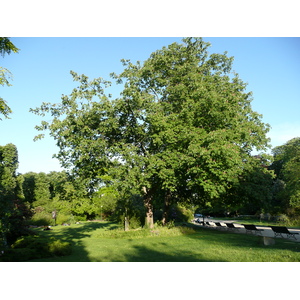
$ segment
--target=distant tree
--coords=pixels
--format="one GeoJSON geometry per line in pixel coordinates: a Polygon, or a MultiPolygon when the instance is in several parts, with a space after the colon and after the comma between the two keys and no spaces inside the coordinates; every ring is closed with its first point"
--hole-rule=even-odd
{"type": "Polygon", "coordinates": [[[109,217],[110,218],[114,215],[116,214],[117,207],[120,196],[116,188],[116,187],[113,186],[113,182],[111,176],[102,176],[103,184],[103,185],[99,187],[99,189],[93,193],[93,202],[95,209],[96,214],[103,218],[103,216],[109,217]]]}
{"type": "Polygon", "coordinates": [[[23,174],[24,180],[22,185],[25,199],[30,205],[30,206],[36,213],[49,214],[54,210],[65,215],[72,215],[84,217],[91,217],[95,215],[96,209],[92,203],[91,197],[88,193],[85,185],[81,180],[72,178],[64,171],[62,172],[51,172],[47,174],[42,172],[38,173],[31,172],[23,174]]]}
{"type": "Polygon", "coordinates": [[[64,184],[69,181],[70,181],[68,174],[64,171],[59,172],[53,171],[47,174],[47,175],[49,182],[50,198],[52,199],[56,196],[62,194],[64,190],[64,184]]]}
{"type": "Polygon", "coordinates": [[[24,196],[27,202],[31,204],[35,201],[35,185],[37,173],[32,172],[28,172],[24,174],[23,175],[23,180],[24,178],[22,185],[24,196]]]}
{"type": "MultiPolygon", "coordinates": [[[[5,37],[0,37],[0,53],[3,58],[5,54],[10,54],[11,52],[18,53],[19,49],[16,47],[14,45],[10,40],[9,38],[5,37]]],[[[0,66],[0,85],[4,86],[5,85],[10,86],[9,79],[12,75],[10,71],[0,66]]],[[[3,114],[6,119],[11,112],[12,112],[10,108],[6,103],[4,99],[0,97],[0,114],[3,114]]]]}
{"type": "Polygon", "coordinates": [[[43,206],[47,205],[50,201],[51,194],[50,193],[50,184],[49,179],[46,173],[40,172],[41,173],[37,173],[36,177],[34,193],[34,200],[33,204],[35,207],[40,206],[44,207],[43,206]]]}
{"type": "Polygon", "coordinates": [[[296,209],[300,210],[300,138],[297,137],[290,140],[286,143],[273,149],[274,161],[271,167],[275,172],[277,176],[277,180],[280,184],[281,188],[276,190],[278,192],[275,196],[286,210],[288,208],[296,209]]]}
{"type": "Polygon", "coordinates": [[[71,72],[74,80],[79,82],[79,86],[73,90],[70,96],[63,96],[59,104],[43,103],[41,107],[30,111],[43,116],[48,112],[53,118],[51,122],[43,121],[38,130],[50,130],[50,135],[56,139],[60,150],[57,156],[63,166],[72,169],[75,174],[90,181],[92,187],[97,185],[101,176],[109,170],[111,176],[118,182],[119,191],[126,195],[142,195],[146,213],[146,225],[152,228],[154,199],[157,194],[163,195],[157,201],[165,202],[172,194],[181,197],[185,194],[192,196],[204,205],[226,193],[244,172],[252,167],[251,150],[265,150],[268,144],[266,134],[270,127],[261,121],[261,116],[251,109],[251,93],[246,92],[246,85],[236,74],[231,72],[233,58],[223,54],[209,54],[208,49],[210,45],[199,38],[184,38],[182,44],[174,43],[155,52],[143,64],[138,61],[135,65],[128,60],[122,60],[125,70],[119,75],[112,73],[112,78],[124,86],[120,98],[114,99],[104,91],[111,83],[99,78],[89,81],[87,76],[71,72]]]}
{"type": "Polygon", "coordinates": [[[234,185],[232,189],[229,190],[226,196],[229,198],[225,202],[229,204],[228,211],[233,211],[237,213],[248,214],[254,214],[262,212],[272,212],[272,192],[274,175],[273,172],[268,170],[270,163],[269,161],[265,160],[260,156],[256,156],[256,161],[254,161],[251,169],[243,173],[240,178],[236,185],[234,185]]]}
{"type": "Polygon", "coordinates": [[[82,185],[80,181],[72,181],[68,180],[62,184],[60,192],[53,198],[52,207],[63,213],[67,214],[71,214],[77,216],[90,218],[94,217],[95,213],[95,209],[92,203],[92,201],[88,194],[84,185],[82,185]]]}
{"type": "Polygon", "coordinates": [[[284,177],[283,172],[284,167],[287,163],[295,158],[299,155],[300,142],[300,138],[298,137],[290,140],[284,144],[280,146],[278,146],[272,149],[274,160],[272,164],[271,169],[273,169],[278,178],[282,178],[284,177]]]}

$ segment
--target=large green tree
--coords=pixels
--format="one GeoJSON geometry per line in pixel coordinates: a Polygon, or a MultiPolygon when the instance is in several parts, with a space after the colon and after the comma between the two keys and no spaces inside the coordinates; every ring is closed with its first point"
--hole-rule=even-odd
{"type": "Polygon", "coordinates": [[[51,122],[43,121],[38,130],[50,130],[50,134],[56,139],[59,150],[57,156],[63,166],[72,169],[77,176],[85,177],[95,187],[99,178],[109,170],[119,188],[125,194],[139,194],[143,196],[146,213],[146,224],[153,227],[153,205],[156,194],[163,195],[160,201],[171,201],[172,195],[197,195],[196,199],[204,203],[219,198],[235,183],[243,172],[252,168],[253,157],[250,155],[252,150],[265,150],[268,141],[266,136],[269,126],[261,121],[261,116],[251,109],[251,93],[246,92],[246,85],[232,70],[233,58],[223,54],[210,54],[208,50],[210,44],[199,38],[185,38],[181,44],[174,43],[155,52],[143,63],[123,60],[124,70],[121,74],[110,74],[117,84],[123,84],[123,90],[119,98],[114,99],[104,91],[111,83],[100,78],[89,81],[87,76],[70,71],[74,80],[79,82],[79,86],[68,96],[63,95],[60,104],[43,103],[40,108],[32,109],[34,113],[44,116],[48,112],[53,118],[51,122]]]}
{"type": "MultiPolygon", "coordinates": [[[[5,54],[9,54],[12,52],[17,53],[19,50],[10,40],[8,37],[0,37],[0,53],[3,58],[5,54]]],[[[12,76],[11,72],[7,69],[0,66],[0,85],[5,86],[10,86],[9,80],[12,76]]],[[[0,114],[3,114],[6,119],[11,112],[12,112],[10,108],[4,99],[0,97],[0,114]]]]}

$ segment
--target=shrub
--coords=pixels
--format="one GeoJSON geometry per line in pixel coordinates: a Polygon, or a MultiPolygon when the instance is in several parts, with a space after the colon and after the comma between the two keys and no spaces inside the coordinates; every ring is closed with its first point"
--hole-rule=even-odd
{"type": "Polygon", "coordinates": [[[178,204],[175,208],[176,211],[175,216],[175,221],[178,222],[188,222],[192,220],[194,216],[193,211],[190,209],[182,205],[178,204]]]}
{"type": "Polygon", "coordinates": [[[56,220],[56,224],[60,224],[69,223],[67,224],[75,223],[74,217],[71,215],[59,213],[58,212],[56,220]]]}
{"type": "Polygon", "coordinates": [[[13,249],[18,248],[28,248],[32,247],[32,245],[36,242],[37,236],[30,236],[28,237],[23,237],[18,239],[12,246],[13,249]]]}
{"type": "Polygon", "coordinates": [[[87,218],[84,214],[84,216],[76,216],[73,218],[77,221],[79,221],[83,222],[87,220],[87,218]]]}
{"type": "Polygon", "coordinates": [[[167,223],[166,225],[168,229],[174,228],[175,226],[174,220],[172,220],[168,222],[167,223]]]}
{"type": "Polygon", "coordinates": [[[299,227],[300,227],[300,218],[297,216],[292,217],[288,217],[288,216],[284,214],[277,216],[277,222],[282,225],[284,226],[299,227]]]}
{"type": "Polygon", "coordinates": [[[139,217],[135,215],[131,217],[130,217],[129,221],[130,229],[136,229],[141,227],[141,222],[140,217],[139,217]]]}
{"type": "Polygon", "coordinates": [[[18,262],[31,260],[34,259],[38,259],[45,258],[53,256],[65,256],[71,254],[72,250],[70,243],[59,240],[55,240],[47,238],[44,238],[40,236],[29,236],[27,237],[23,237],[19,239],[12,245],[11,249],[6,250],[4,254],[0,259],[2,261],[18,262]]]}
{"type": "Polygon", "coordinates": [[[48,244],[48,249],[49,253],[50,253],[55,256],[64,256],[69,255],[73,252],[72,251],[70,243],[66,242],[63,242],[59,240],[57,240],[48,244]]]}
{"type": "Polygon", "coordinates": [[[11,246],[11,249],[6,250],[4,255],[3,256],[3,261],[9,261],[14,262],[12,261],[18,262],[25,261],[33,259],[42,258],[51,256],[48,251],[47,248],[47,241],[36,236],[28,236],[20,238],[11,246]]]}
{"type": "Polygon", "coordinates": [[[279,223],[283,223],[285,225],[289,225],[290,220],[288,216],[284,214],[282,214],[277,217],[277,222],[279,223]]]}
{"type": "Polygon", "coordinates": [[[51,216],[51,214],[44,212],[39,212],[35,214],[34,214],[29,223],[31,224],[29,225],[42,226],[46,226],[51,225],[53,224],[53,220],[51,216]]]}
{"type": "Polygon", "coordinates": [[[9,249],[5,250],[4,254],[0,257],[0,261],[7,262],[19,262],[26,261],[37,258],[37,255],[36,250],[32,249],[23,248],[20,248],[16,249],[9,249]]]}

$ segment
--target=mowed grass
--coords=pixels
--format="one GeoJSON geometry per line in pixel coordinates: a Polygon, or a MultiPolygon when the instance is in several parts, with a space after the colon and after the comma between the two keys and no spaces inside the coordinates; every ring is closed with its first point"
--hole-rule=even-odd
{"type": "Polygon", "coordinates": [[[43,236],[47,236],[70,242],[72,246],[72,254],[67,256],[46,258],[32,261],[55,262],[280,262],[296,262],[300,261],[300,243],[295,242],[285,239],[276,239],[275,245],[269,246],[263,245],[262,238],[258,236],[254,236],[243,234],[239,234],[198,227],[191,225],[187,228],[157,228],[153,230],[139,230],[124,232],[115,224],[107,222],[85,222],[82,224],[67,226],[56,226],[50,231],[43,231],[39,228],[38,233],[43,236]]]}

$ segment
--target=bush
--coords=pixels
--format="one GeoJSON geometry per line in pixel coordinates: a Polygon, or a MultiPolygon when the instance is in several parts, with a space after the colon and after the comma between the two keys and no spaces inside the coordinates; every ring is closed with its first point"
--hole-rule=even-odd
{"type": "Polygon", "coordinates": [[[37,254],[35,250],[33,249],[19,248],[21,249],[7,249],[1,257],[0,255],[0,261],[7,262],[19,262],[26,261],[37,258],[37,254]]]}
{"type": "Polygon", "coordinates": [[[174,220],[172,220],[166,223],[166,227],[169,229],[176,227],[175,226],[174,220]]]}
{"type": "Polygon", "coordinates": [[[66,256],[71,254],[72,252],[72,251],[70,243],[66,242],[63,242],[59,240],[55,240],[57,241],[54,241],[49,244],[48,245],[48,249],[49,253],[50,253],[55,256],[66,256]]]}
{"type": "Polygon", "coordinates": [[[67,224],[75,223],[75,221],[73,215],[63,214],[62,213],[58,213],[57,216],[56,220],[56,224],[60,224],[69,223],[67,224]]]}
{"type": "Polygon", "coordinates": [[[300,227],[300,218],[297,216],[293,216],[295,217],[290,216],[290,217],[285,214],[280,214],[282,215],[277,216],[276,220],[279,225],[286,226],[296,227],[300,227]]]}
{"type": "Polygon", "coordinates": [[[23,237],[19,239],[12,245],[11,249],[6,250],[4,254],[0,259],[2,261],[17,262],[26,261],[34,259],[38,259],[45,258],[53,256],[65,256],[71,254],[72,250],[70,243],[59,240],[55,240],[47,238],[44,238],[40,236],[30,236],[26,237],[23,237]]]}
{"type": "Polygon", "coordinates": [[[31,248],[36,244],[38,236],[35,235],[35,236],[24,237],[20,238],[11,246],[13,249],[22,248],[31,248]]]}
{"type": "Polygon", "coordinates": [[[277,217],[277,221],[278,223],[282,223],[286,226],[289,225],[290,221],[289,217],[287,215],[283,214],[282,214],[277,217]]]}
{"type": "Polygon", "coordinates": [[[30,225],[41,226],[48,226],[53,224],[53,222],[54,222],[50,213],[43,212],[39,212],[35,214],[34,214],[30,221],[29,220],[30,225]]]}
{"type": "Polygon", "coordinates": [[[135,215],[131,217],[130,216],[129,223],[130,229],[136,229],[141,227],[142,225],[141,226],[141,221],[139,217],[135,215]]]}
{"type": "Polygon", "coordinates": [[[87,220],[87,218],[84,214],[84,216],[76,216],[73,218],[77,221],[79,221],[83,222],[87,220]]]}
{"type": "Polygon", "coordinates": [[[191,221],[194,217],[193,211],[192,210],[188,208],[178,204],[175,209],[176,209],[176,214],[175,221],[178,222],[187,222],[191,221]]]}

